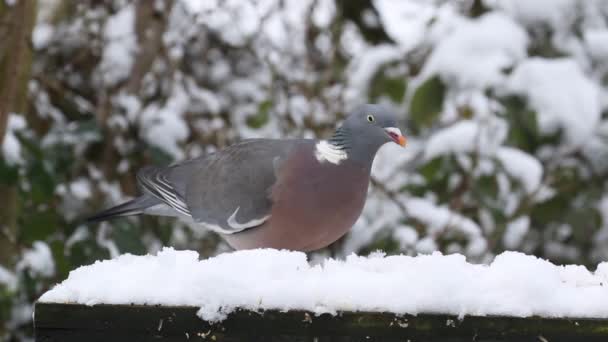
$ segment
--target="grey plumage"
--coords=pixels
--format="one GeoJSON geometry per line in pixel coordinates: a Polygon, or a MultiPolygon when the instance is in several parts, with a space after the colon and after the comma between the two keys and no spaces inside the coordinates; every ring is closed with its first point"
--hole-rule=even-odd
{"type": "Polygon", "coordinates": [[[136,215],[143,214],[144,209],[163,203],[162,201],[150,195],[145,194],[141,196],[129,201],[119,205],[98,213],[95,215],[88,218],[87,219],[88,222],[99,222],[111,219],[120,217],[136,215]]]}
{"type": "Polygon", "coordinates": [[[125,209],[115,210],[123,206],[114,207],[88,219],[93,222],[106,220],[115,216],[125,216],[145,213],[146,209],[162,204],[174,210],[178,216],[191,218],[194,222],[204,224],[210,229],[220,233],[233,233],[250,227],[229,226],[228,219],[238,209],[233,220],[241,224],[261,219],[268,215],[271,207],[270,190],[276,179],[276,169],[289,151],[300,140],[250,139],[230,146],[219,152],[164,168],[154,167],[145,167],[137,173],[138,183],[144,192],[142,196],[130,201],[125,209]]]}
{"type": "Polygon", "coordinates": [[[383,143],[394,141],[403,145],[404,141],[395,127],[395,116],[386,109],[375,105],[364,105],[355,110],[326,142],[307,139],[275,140],[271,139],[256,139],[246,140],[214,153],[164,168],[156,167],[144,167],[136,177],[144,195],[133,200],[95,215],[89,221],[100,221],[122,216],[148,214],[176,216],[219,233],[235,248],[271,247],[307,250],[320,248],[336,240],[350,228],[362,210],[372,162],[376,152],[383,143]]]}

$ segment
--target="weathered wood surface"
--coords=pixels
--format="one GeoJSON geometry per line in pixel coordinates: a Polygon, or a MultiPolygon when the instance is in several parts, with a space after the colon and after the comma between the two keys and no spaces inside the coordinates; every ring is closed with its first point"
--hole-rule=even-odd
{"type": "Polygon", "coordinates": [[[35,310],[36,342],[73,341],[288,341],[455,341],[608,341],[608,320],[596,319],[568,319],[493,317],[465,317],[461,319],[447,315],[433,315],[401,316],[389,313],[344,312],[336,316],[326,314],[318,316],[302,311],[283,312],[273,311],[258,312],[238,311],[231,314],[223,322],[212,324],[196,317],[197,307],[171,307],[128,305],[100,305],[90,306],[71,304],[53,304],[37,303],[35,310]]]}

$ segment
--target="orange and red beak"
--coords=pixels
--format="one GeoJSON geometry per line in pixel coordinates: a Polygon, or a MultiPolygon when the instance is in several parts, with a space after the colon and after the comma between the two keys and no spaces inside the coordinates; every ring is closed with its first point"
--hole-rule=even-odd
{"type": "Polygon", "coordinates": [[[407,140],[402,134],[399,128],[392,127],[388,127],[384,129],[393,141],[403,147],[407,144],[407,140]]]}

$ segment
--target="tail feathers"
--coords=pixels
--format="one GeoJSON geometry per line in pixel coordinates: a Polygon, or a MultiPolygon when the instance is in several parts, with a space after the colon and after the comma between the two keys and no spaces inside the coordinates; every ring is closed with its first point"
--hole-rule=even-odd
{"type": "Polygon", "coordinates": [[[161,202],[156,198],[144,195],[127,202],[119,205],[100,212],[86,219],[87,222],[92,223],[100,222],[122,217],[143,214],[144,209],[157,204],[161,202]]]}

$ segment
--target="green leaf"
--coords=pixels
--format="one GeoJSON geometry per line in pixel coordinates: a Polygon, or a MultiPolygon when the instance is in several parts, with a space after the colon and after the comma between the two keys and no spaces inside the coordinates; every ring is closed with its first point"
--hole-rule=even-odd
{"type": "Polygon", "coordinates": [[[70,265],[67,260],[65,250],[64,251],[65,246],[64,241],[56,240],[50,243],[50,247],[53,257],[56,268],[56,277],[59,279],[64,279],[68,275],[71,270],[70,265]]]}
{"type": "Polygon", "coordinates": [[[437,157],[428,162],[422,166],[419,170],[420,174],[424,177],[427,183],[431,183],[432,181],[436,179],[439,172],[443,163],[441,157],[437,157]]]}
{"type": "Polygon", "coordinates": [[[401,192],[405,192],[413,196],[418,197],[422,197],[430,190],[426,184],[408,184],[404,186],[403,186],[398,190],[401,192]]]}
{"type": "Polygon", "coordinates": [[[418,127],[429,127],[435,121],[441,112],[443,106],[443,102],[446,90],[446,87],[438,76],[434,76],[426,81],[416,89],[410,104],[410,114],[411,118],[418,127]]]}
{"type": "Polygon", "coordinates": [[[21,145],[22,150],[30,154],[36,160],[41,160],[45,158],[44,153],[39,145],[39,143],[33,140],[29,137],[25,135],[20,132],[14,132],[21,145]]]}
{"type": "Polygon", "coordinates": [[[173,218],[160,218],[143,215],[140,219],[141,219],[141,226],[146,227],[154,232],[154,235],[160,240],[163,245],[170,245],[174,227],[175,222],[173,218]]]}
{"type": "Polygon", "coordinates": [[[570,204],[570,199],[562,194],[558,194],[558,195],[544,202],[537,205],[532,208],[531,214],[533,221],[533,226],[544,226],[552,222],[562,221],[563,214],[567,211],[570,204]]]}
{"type": "Polygon", "coordinates": [[[55,211],[49,209],[41,211],[31,210],[31,212],[21,215],[20,228],[20,241],[30,244],[38,240],[45,240],[53,234],[59,226],[59,219],[55,211]]]}
{"type": "Polygon", "coordinates": [[[141,254],[146,254],[147,250],[143,244],[141,239],[142,233],[139,226],[132,224],[125,220],[117,223],[114,227],[112,234],[113,239],[121,253],[129,253],[143,255],[141,254]]]}
{"type": "Polygon", "coordinates": [[[109,252],[106,248],[99,245],[96,240],[95,232],[91,229],[91,235],[84,239],[71,244],[68,249],[66,245],[67,256],[70,266],[70,270],[85,265],[90,264],[98,260],[108,259],[110,256],[109,252]]]}
{"type": "MultiPolygon", "coordinates": [[[[50,168],[57,177],[61,177],[70,173],[74,165],[74,160],[75,154],[72,146],[69,146],[65,144],[58,144],[44,150],[44,152],[47,157],[47,161],[53,166],[50,168]]],[[[61,182],[61,180],[57,178],[54,179],[58,182],[61,182]]]]}
{"type": "Polygon", "coordinates": [[[4,324],[6,322],[10,319],[13,300],[15,296],[4,284],[0,284],[0,324],[4,324]]]}
{"type": "Polygon", "coordinates": [[[497,181],[495,176],[481,176],[475,180],[474,189],[483,199],[488,200],[493,200],[497,198],[499,190],[497,181]]]}
{"type": "Polygon", "coordinates": [[[520,96],[509,96],[500,100],[505,110],[504,114],[509,124],[509,131],[507,139],[508,146],[509,145],[515,146],[524,151],[534,151],[540,143],[541,138],[537,121],[537,113],[528,108],[525,99],[520,96]]]}
{"type": "Polygon", "coordinates": [[[36,160],[30,166],[27,173],[30,184],[29,198],[36,203],[42,203],[47,202],[54,196],[55,184],[53,177],[49,172],[45,166],[43,160],[36,160]]]}
{"type": "Polygon", "coordinates": [[[254,128],[260,128],[268,122],[269,118],[269,114],[272,107],[272,103],[270,100],[268,100],[261,102],[258,108],[258,114],[247,117],[246,122],[249,127],[254,128]]]}
{"type": "Polygon", "coordinates": [[[101,140],[102,136],[99,124],[98,124],[96,119],[92,118],[91,119],[83,120],[77,122],[77,126],[75,132],[75,133],[79,133],[83,134],[88,133],[94,133],[96,136],[96,141],[101,140]]]}
{"type": "Polygon", "coordinates": [[[589,240],[602,225],[602,218],[598,210],[592,207],[582,207],[575,210],[569,210],[565,220],[572,228],[573,237],[577,244],[578,245],[585,245],[589,243],[589,240]]]}
{"type": "Polygon", "coordinates": [[[18,167],[16,166],[8,165],[4,159],[0,157],[0,184],[11,185],[16,184],[19,178],[18,171],[18,167]]]}
{"type": "Polygon", "coordinates": [[[164,150],[158,147],[153,145],[149,145],[148,148],[150,152],[150,156],[154,165],[165,165],[169,164],[173,162],[173,157],[168,153],[164,150]]]}
{"type": "Polygon", "coordinates": [[[407,86],[405,77],[387,77],[382,71],[377,73],[376,74],[370,84],[370,98],[372,102],[376,102],[381,96],[386,95],[393,101],[397,103],[401,103],[404,98],[407,86]]]}

